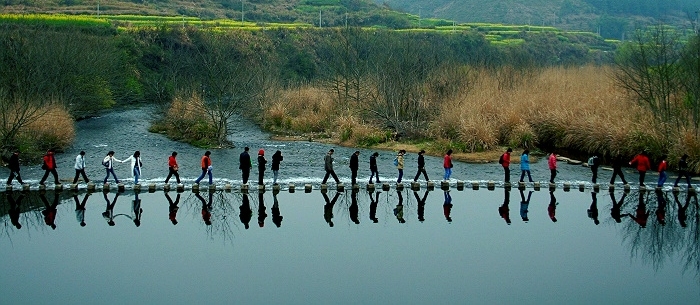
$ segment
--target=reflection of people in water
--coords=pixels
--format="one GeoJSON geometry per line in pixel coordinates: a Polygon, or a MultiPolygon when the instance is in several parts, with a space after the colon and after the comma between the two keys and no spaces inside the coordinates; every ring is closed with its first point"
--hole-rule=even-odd
{"type": "Polygon", "coordinates": [[[593,219],[595,225],[599,225],[600,222],[598,218],[599,218],[599,211],[597,205],[597,193],[595,192],[591,192],[592,200],[592,202],[587,212],[589,218],[593,219]]]}
{"type": "Polygon", "coordinates": [[[403,197],[401,191],[397,190],[398,202],[398,203],[394,210],[394,214],[399,222],[400,223],[405,223],[403,205],[403,197]]]}
{"type": "Polygon", "coordinates": [[[453,207],[451,195],[449,191],[450,190],[445,190],[444,193],[444,197],[443,212],[445,217],[449,224],[453,221],[452,220],[451,215],[450,217],[452,207],[453,207]]]}
{"type": "Polygon", "coordinates": [[[350,218],[355,224],[359,224],[360,223],[359,218],[359,208],[357,198],[357,193],[360,191],[356,189],[353,189],[351,193],[351,204],[349,207],[350,218]]]}
{"type": "Polygon", "coordinates": [[[610,196],[612,203],[611,213],[611,217],[617,222],[615,223],[621,223],[621,218],[627,216],[626,214],[624,215],[621,214],[621,210],[625,200],[627,193],[623,193],[623,195],[620,201],[616,201],[615,195],[614,192],[610,192],[610,196]]]}
{"type": "Polygon", "coordinates": [[[132,202],[132,219],[137,228],[138,226],[139,228],[141,221],[141,216],[142,212],[141,205],[141,199],[139,199],[139,193],[135,191],[135,197],[133,201],[132,202]]]}
{"type": "Polygon", "coordinates": [[[87,200],[91,194],[91,193],[87,192],[83,198],[82,202],[79,201],[77,194],[73,195],[73,198],[76,205],[75,211],[76,215],[76,218],[81,227],[85,227],[86,226],[85,219],[85,212],[86,208],[85,207],[87,200]]]}
{"type": "Polygon", "coordinates": [[[245,229],[249,229],[249,223],[252,217],[252,208],[251,210],[248,194],[243,193],[242,196],[242,205],[239,207],[240,211],[239,217],[241,222],[244,224],[245,229]]]}
{"type": "Polygon", "coordinates": [[[628,213],[627,215],[632,219],[639,224],[641,228],[645,228],[647,223],[648,218],[650,214],[651,213],[646,210],[646,206],[644,198],[644,192],[639,192],[639,202],[636,211],[636,215],[633,215],[628,213]]]}
{"type": "Polygon", "coordinates": [[[524,190],[521,189],[520,192],[521,199],[520,208],[520,215],[522,219],[524,222],[528,222],[529,220],[527,213],[528,215],[528,210],[531,197],[533,191],[529,191],[528,195],[526,200],[524,193],[524,190]]]}
{"type": "Polygon", "coordinates": [[[374,194],[370,193],[369,195],[371,203],[370,204],[370,213],[369,217],[373,222],[374,223],[378,223],[378,219],[376,216],[376,214],[378,203],[380,191],[375,192],[375,197],[371,196],[374,194]]]}
{"type": "Polygon", "coordinates": [[[413,192],[414,196],[416,199],[418,207],[417,208],[418,219],[420,222],[424,222],[425,218],[424,217],[424,210],[428,194],[429,194],[429,190],[426,190],[426,191],[421,199],[416,191],[413,192]]]}
{"type": "Polygon", "coordinates": [[[340,194],[341,193],[337,192],[336,193],[331,201],[325,192],[322,192],[325,201],[324,210],[324,217],[325,221],[329,224],[330,228],[334,226],[332,219],[333,217],[333,208],[340,194]]]}
{"type": "Polygon", "coordinates": [[[556,205],[558,205],[556,198],[553,191],[550,191],[550,202],[547,209],[548,211],[549,218],[553,221],[551,222],[557,222],[556,215],[556,205]]]}
{"type": "Polygon", "coordinates": [[[169,195],[168,192],[165,192],[165,196],[169,203],[169,218],[173,225],[177,225],[178,222],[176,218],[177,213],[179,209],[178,205],[180,200],[180,196],[179,192],[177,195],[174,203],[173,201],[169,195]]]}
{"type": "Polygon", "coordinates": [[[40,192],[40,198],[45,206],[45,210],[41,212],[44,216],[44,220],[46,224],[55,230],[56,228],[55,220],[57,212],[57,206],[59,201],[59,197],[58,192],[54,192],[54,199],[52,203],[53,204],[49,204],[46,197],[44,192],[40,192]]]}
{"type": "Polygon", "coordinates": [[[22,225],[19,223],[19,219],[21,212],[21,201],[23,200],[24,196],[22,193],[15,202],[12,192],[6,192],[7,196],[7,200],[9,201],[10,205],[10,209],[8,212],[12,225],[16,227],[17,229],[21,229],[22,225]]]}
{"type": "Polygon", "coordinates": [[[655,192],[657,197],[658,205],[656,210],[655,213],[657,220],[662,226],[666,225],[665,217],[667,204],[667,201],[663,192],[659,190],[655,192]]]}
{"type": "Polygon", "coordinates": [[[259,192],[258,195],[258,202],[259,200],[258,209],[258,224],[260,228],[264,227],[264,222],[267,216],[266,212],[266,208],[264,204],[263,192],[259,192]]]}
{"type": "Polygon", "coordinates": [[[274,199],[273,205],[271,209],[272,215],[272,220],[275,225],[279,228],[281,225],[283,218],[280,213],[279,205],[277,197],[277,192],[273,192],[273,201],[274,199]]]}
{"type": "Polygon", "coordinates": [[[511,220],[509,216],[509,209],[510,195],[510,191],[506,188],[504,188],[505,192],[504,202],[503,203],[498,209],[499,214],[506,222],[509,226],[511,224],[511,220]]]}
{"type": "Polygon", "coordinates": [[[112,202],[108,199],[108,192],[103,192],[104,198],[107,204],[105,212],[102,213],[103,218],[106,220],[109,226],[113,226],[115,225],[114,218],[114,214],[113,210],[119,196],[119,193],[117,192],[112,202]]]}
{"type": "Polygon", "coordinates": [[[681,205],[681,204],[678,198],[678,193],[675,192],[673,193],[675,201],[678,207],[678,217],[679,223],[683,228],[687,227],[687,209],[690,203],[690,198],[694,196],[696,205],[697,205],[697,196],[694,194],[686,194],[686,196],[685,205],[681,205]]]}
{"type": "Polygon", "coordinates": [[[211,220],[212,202],[213,192],[209,192],[209,198],[208,196],[209,201],[208,204],[205,200],[200,194],[201,193],[195,193],[195,196],[199,199],[202,204],[202,208],[201,212],[202,218],[206,226],[207,225],[208,226],[212,224],[211,220]]]}

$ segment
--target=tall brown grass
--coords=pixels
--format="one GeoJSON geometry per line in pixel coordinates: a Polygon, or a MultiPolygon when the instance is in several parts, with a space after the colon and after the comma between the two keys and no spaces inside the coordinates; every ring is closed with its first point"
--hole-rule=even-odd
{"type": "MultiPolygon", "coordinates": [[[[689,130],[677,135],[662,134],[664,129],[653,125],[651,113],[634,102],[614,81],[611,68],[595,66],[568,68],[551,68],[523,73],[511,70],[471,72],[469,82],[458,93],[444,99],[427,101],[439,109],[437,116],[429,118],[429,126],[424,137],[442,149],[448,146],[464,152],[475,152],[499,149],[503,146],[518,148],[552,147],[556,150],[576,151],[585,154],[632,156],[646,148],[655,159],[667,153],[672,165],[683,153],[688,153],[693,161],[700,158],[700,137],[689,130]],[[505,86],[504,79],[510,80],[505,86]]],[[[271,131],[323,132],[348,144],[359,143],[372,145],[375,141],[363,141],[368,138],[377,137],[377,142],[390,140],[386,131],[371,122],[362,119],[362,113],[352,112],[353,106],[336,107],[331,95],[317,86],[287,90],[265,108],[265,123],[271,131]]],[[[700,170],[700,162],[690,162],[696,172],[700,170]]],[[[428,93],[431,97],[440,95],[428,93]]]]}
{"type": "Polygon", "coordinates": [[[54,149],[61,150],[71,144],[75,137],[75,128],[73,118],[65,107],[58,104],[52,104],[46,106],[38,111],[41,115],[24,126],[19,131],[17,137],[17,143],[18,147],[23,154],[31,159],[39,158],[47,149],[54,149]]]}
{"type": "Polygon", "coordinates": [[[211,147],[217,145],[216,134],[213,121],[207,116],[203,99],[198,94],[189,92],[180,92],[175,97],[161,120],[152,124],[149,130],[153,132],[166,133],[169,138],[186,142],[199,147],[211,147]]]}

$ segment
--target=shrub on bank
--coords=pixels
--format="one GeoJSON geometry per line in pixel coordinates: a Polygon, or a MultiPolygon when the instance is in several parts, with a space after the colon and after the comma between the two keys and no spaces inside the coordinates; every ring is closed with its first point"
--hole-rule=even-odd
{"type": "Polygon", "coordinates": [[[209,119],[204,110],[204,104],[200,96],[193,94],[179,94],[173,101],[160,120],[153,123],[148,131],[166,134],[167,137],[174,140],[185,142],[197,147],[206,148],[217,146],[216,131],[213,121],[209,119]]]}
{"type": "Polygon", "coordinates": [[[19,130],[16,141],[17,148],[22,152],[23,159],[33,161],[39,161],[48,149],[53,149],[60,151],[71,144],[75,137],[75,128],[73,118],[67,110],[63,106],[57,105],[49,105],[39,112],[43,114],[19,130]]]}

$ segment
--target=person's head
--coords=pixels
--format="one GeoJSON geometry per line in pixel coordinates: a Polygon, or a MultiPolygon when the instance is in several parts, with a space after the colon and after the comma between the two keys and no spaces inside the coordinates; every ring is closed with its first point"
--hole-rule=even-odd
{"type": "Polygon", "coordinates": [[[15,155],[19,155],[19,149],[18,151],[17,149],[13,151],[14,156],[15,155]]]}
{"type": "Polygon", "coordinates": [[[360,152],[361,151],[355,151],[354,154],[358,156],[359,156],[360,152]]]}
{"type": "Polygon", "coordinates": [[[378,152],[374,152],[373,155],[374,157],[378,157],[379,155],[379,153],[378,152]]]}
{"type": "Polygon", "coordinates": [[[422,155],[426,152],[424,150],[420,150],[418,154],[421,155],[422,155]]]}
{"type": "Polygon", "coordinates": [[[245,152],[248,152],[250,148],[246,146],[244,149],[245,152]]]}
{"type": "Polygon", "coordinates": [[[260,149],[258,152],[259,157],[260,156],[264,156],[265,152],[264,153],[264,149],[260,149]]]}
{"type": "Polygon", "coordinates": [[[177,156],[177,152],[173,151],[171,155],[171,156],[176,157],[177,156]]]}
{"type": "Polygon", "coordinates": [[[523,155],[529,155],[529,150],[527,149],[525,149],[522,154],[523,155]]]}
{"type": "Polygon", "coordinates": [[[140,151],[135,151],[133,155],[135,157],[140,157],[140,151]]]}
{"type": "Polygon", "coordinates": [[[110,151],[107,153],[107,157],[108,156],[112,157],[115,153],[114,151],[110,151]]]}
{"type": "Polygon", "coordinates": [[[400,155],[404,155],[406,152],[406,151],[402,149],[403,150],[399,150],[398,154],[400,155]]]}
{"type": "Polygon", "coordinates": [[[667,158],[667,154],[666,156],[665,154],[661,156],[661,160],[666,160],[667,158]]]}
{"type": "Polygon", "coordinates": [[[85,151],[82,151],[79,153],[81,156],[85,156],[86,152],[85,154],[85,151]]]}
{"type": "Polygon", "coordinates": [[[648,153],[646,149],[642,151],[641,154],[642,155],[647,155],[648,153]]]}
{"type": "Polygon", "coordinates": [[[275,155],[279,155],[277,156],[281,155],[281,151],[279,150],[278,149],[275,153],[275,155]]]}
{"type": "Polygon", "coordinates": [[[446,154],[449,155],[451,155],[453,152],[453,150],[451,149],[449,149],[446,154]]]}
{"type": "Polygon", "coordinates": [[[330,149],[328,153],[331,154],[335,153],[334,152],[334,149],[330,149]]]}
{"type": "Polygon", "coordinates": [[[211,153],[210,151],[206,151],[204,155],[208,157],[209,155],[210,157],[211,153]]]}
{"type": "Polygon", "coordinates": [[[688,155],[686,154],[684,154],[681,158],[684,160],[688,158],[688,155]]]}
{"type": "Polygon", "coordinates": [[[508,153],[511,153],[513,151],[512,148],[508,147],[507,150],[508,153]]]}

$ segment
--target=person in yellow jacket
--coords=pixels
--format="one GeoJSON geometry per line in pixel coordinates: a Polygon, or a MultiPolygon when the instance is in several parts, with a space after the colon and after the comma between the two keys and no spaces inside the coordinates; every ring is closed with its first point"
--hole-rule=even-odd
{"type": "Polygon", "coordinates": [[[400,150],[397,155],[396,160],[396,162],[395,162],[399,173],[397,181],[397,183],[401,183],[403,175],[404,163],[404,156],[406,152],[405,150],[400,150]]]}

